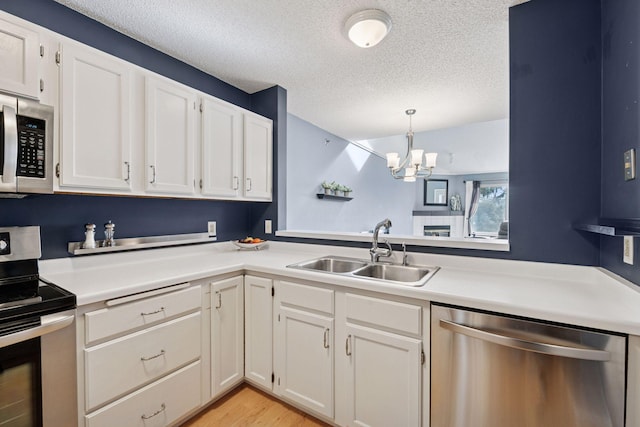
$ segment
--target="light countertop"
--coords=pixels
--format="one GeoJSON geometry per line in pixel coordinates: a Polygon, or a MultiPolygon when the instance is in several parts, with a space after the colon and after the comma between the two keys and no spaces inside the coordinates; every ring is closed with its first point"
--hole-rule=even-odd
{"type": "MultiPolygon", "coordinates": [[[[76,294],[79,306],[194,280],[230,273],[250,273],[299,279],[308,283],[315,282],[479,309],[617,332],[640,335],[640,288],[600,268],[590,267],[429,254],[409,253],[409,262],[413,264],[441,266],[440,270],[422,287],[413,287],[365,279],[287,268],[287,265],[326,255],[335,255],[369,259],[368,249],[278,242],[270,242],[267,247],[258,251],[240,251],[228,241],[208,244],[40,261],[40,272],[43,277],[76,294]]],[[[394,262],[402,255],[394,254],[394,262]]]]}

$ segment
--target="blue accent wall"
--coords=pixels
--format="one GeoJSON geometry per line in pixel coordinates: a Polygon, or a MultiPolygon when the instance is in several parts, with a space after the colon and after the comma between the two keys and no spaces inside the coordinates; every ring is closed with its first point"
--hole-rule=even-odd
{"type": "Polygon", "coordinates": [[[599,237],[575,231],[571,223],[597,219],[600,213],[601,83],[600,0],[533,0],[510,9],[510,228],[511,258],[526,260],[589,265],[599,265],[599,237]]]}
{"type": "MultiPolygon", "coordinates": [[[[640,2],[636,0],[602,0],[603,77],[602,82],[603,97],[602,102],[602,191],[601,216],[605,218],[625,218],[636,219],[640,218],[640,177],[630,181],[625,181],[623,173],[623,152],[633,147],[640,156],[640,118],[639,114],[640,76],[639,62],[640,48],[640,2]]],[[[640,252],[639,237],[634,239],[635,267],[622,263],[623,241],[621,237],[602,236],[601,240],[600,265],[640,285],[640,252]]]]}
{"type": "MultiPolygon", "coordinates": [[[[201,232],[206,232],[206,221],[217,220],[218,240],[238,239],[252,232],[256,216],[271,215],[271,203],[264,203],[148,198],[72,195],[36,195],[21,199],[0,199],[0,226],[41,225],[43,259],[67,256],[67,242],[84,240],[83,225],[88,222],[95,223],[97,228],[96,238],[103,239],[102,224],[111,219],[116,225],[116,238],[201,232]]],[[[277,124],[279,115],[286,126],[286,91],[277,87],[251,95],[158,51],[153,49],[51,0],[1,0],[0,9],[7,12],[104,51],[157,73],[273,119],[277,124]],[[285,113],[281,113],[284,104],[285,113]]],[[[286,138],[286,131],[278,137],[286,138]]]]}
{"type": "Polygon", "coordinates": [[[103,224],[110,220],[116,225],[115,232],[116,238],[192,233],[201,233],[207,230],[207,221],[213,220],[217,221],[218,241],[236,239],[246,235],[251,226],[251,207],[255,203],[149,198],[88,196],[80,195],[34,195],[21,199],[0,199],[0,226],[16,226],[37,225],[41,227],[42,259],[70,256],[67,252],[67,242],[84,241],[84,223],[96,223],[96,239],[104,239],[103,224]]]}

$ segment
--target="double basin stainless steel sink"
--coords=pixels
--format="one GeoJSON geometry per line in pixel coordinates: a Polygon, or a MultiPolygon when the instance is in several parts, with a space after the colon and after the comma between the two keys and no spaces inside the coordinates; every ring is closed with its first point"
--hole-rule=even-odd
{"type": "Polygon", "coordinates": [[[315,259],[301,262],[289,265],[286,267],[304,270],[329,273],[339,275],[372,279],[415,287],[423,286],[435,273],[440,267],[405,265],[383,263],[375,263],[359,259],[333,256],[326,256],[315,259]]]}

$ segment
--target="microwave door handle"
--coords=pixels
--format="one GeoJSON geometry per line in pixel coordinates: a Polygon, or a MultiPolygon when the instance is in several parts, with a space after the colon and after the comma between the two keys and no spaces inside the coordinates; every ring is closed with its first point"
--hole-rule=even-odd
{"type": "Polygon", "coordinates": [[[16,178],[18,155],[18,137],[16,111],[13,107],[4,104],[3,109],[4,141],[3,145],[4,155],[4,166],[2,172],[2,182],[8,184],[15,183],[16,178]]]}

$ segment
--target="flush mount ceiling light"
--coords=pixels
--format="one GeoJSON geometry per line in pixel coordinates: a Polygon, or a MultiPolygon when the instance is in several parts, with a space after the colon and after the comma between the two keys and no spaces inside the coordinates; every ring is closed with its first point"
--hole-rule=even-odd
{"type": "Polygon", "coordinates": [[[347,20],[345,25],[345,29],[350,40],[359,47],[366,48],[372,47],[376,45],[385,38],[391,28],[392,23],[389,15],[382,10],[374,9],[368,9],[356,13],[347,20]]]}
{"type": "Polygon", "coordinates": [[[386,154],[387,160],[387,165],[394,179],[402,179],[406,182],[415,182],[417,177],[426,179],[432,175],[433,169],[436,165],[437,153],[424,153],[424,149],[413,149],[413,138],[414,134],[412,130],[411,121],[411,117],[416,113],[416,109],[409,109],[404,112],[409,116],[409,130],[406,135],[408,148],[407,153],[404,159],[400,162],[399,154],[394,152],[386,154]],[[425,159],[424,166],[422,161],[423,153],[425,159]]]}

